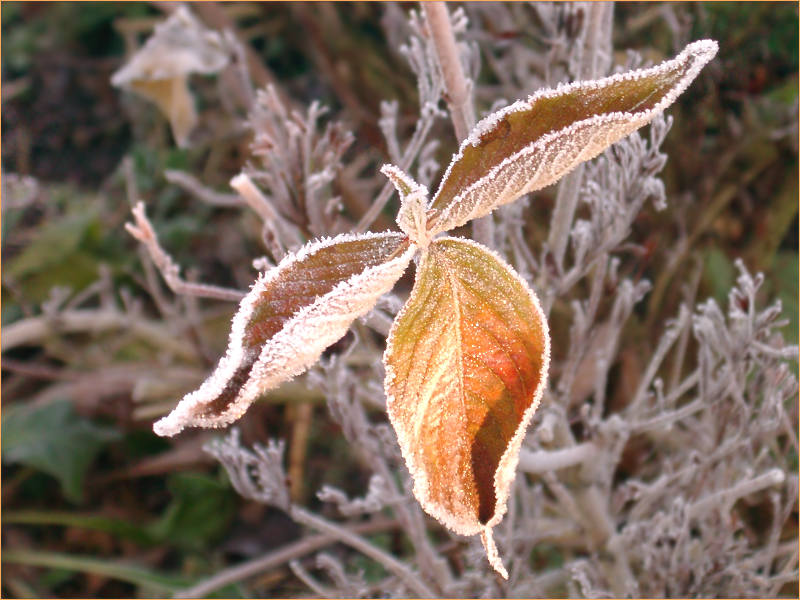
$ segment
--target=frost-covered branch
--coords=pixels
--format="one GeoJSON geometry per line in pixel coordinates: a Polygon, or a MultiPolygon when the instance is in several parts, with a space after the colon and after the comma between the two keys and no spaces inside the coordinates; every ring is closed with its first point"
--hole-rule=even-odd
{"type": "Polygon", "coordinates": [[[156,235],[145,213],[144,204],[139,201],[132,210],[135,223],[126,223],[125,228],[130,234],[145,246],[151,259],[158,269],[167,284],[174,293],[229,301],[240,301],[244,296],[244,292],[206,284],[200,284],[187,282],[180,277],[180,270],[169,255],[161,248],[156,235]]]}

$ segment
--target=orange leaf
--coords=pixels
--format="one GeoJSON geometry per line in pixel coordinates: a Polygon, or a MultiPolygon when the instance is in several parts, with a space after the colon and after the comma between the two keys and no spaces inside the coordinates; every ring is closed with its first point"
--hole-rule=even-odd
{"type": "Polygon", "coordinates": [[[228,350],[215,371],[196,391],[186,395],[172,412],[153,426],[157,435],[174,436],[186,426],[221,427],[238,419],[258,396],[305,370],[316,361],[325,349],[345,334],[353,320],[369,311],[381,295],[389,291],[402,275],[416,250],[403,234],[386,232],[355,236],[347,234],[306,244],[297,254],[287,256],[279,265],[259,278],[242,302],[233,321],[228,350]]]}
{"type": "Polygon", "coordinates": [[[539,91],[524,101],[520,100],[480,121],[455,155],[429,208],[435,211],[429,222],[430,236],[446,231],[489,213],[496,207],[513,201],[523,194],[540,189],[555,182],[582,162],[591,159],[609,146],[647,123],[676,99],[717,52],[717,42],[702,40],[689,45],[676,58],[651,68],[618,74],[599,80],[579,82],[539,91]]]}
{"type": "Polygon", "coordinates": [[[414,483],[414,492],[424,509],[454,531],[465,535],[480,534],[493,566],[506,577],[492,538],[492,529],[503,517],[525,431],[543,393],[549,361],[549,336],[546,322],[536,297],[526,283],[498,256],[475,242],[451,237],[433,240],[420,263],[412,294],[392,327],[385,352],[387,408],[414,483]]]}

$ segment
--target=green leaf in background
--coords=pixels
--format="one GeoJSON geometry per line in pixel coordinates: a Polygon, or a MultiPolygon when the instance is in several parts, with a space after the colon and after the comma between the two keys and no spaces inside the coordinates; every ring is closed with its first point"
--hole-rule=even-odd
{"type": "Polygon", "coordinates": [[[3,264],[3,278],[14,280],[29,300],[38,303],[46,299],[54,286],[66,286],[77,292],[97,279],[99,262],[110,258],[107,247],[102,249],[93,247],[102,230],[98,213],[82,204],[79,209],[73,210],[62,218],[49,222],[45,222],[32,231],[31,240],[20,253],[3,264]]]}
{"type": "Polygon", "coordinates": [[[94,557],[37,550],[16,550],[4,550],[2,557],[3,562],[50,568],[53,575],[45,575],[51,578],[50,584],[56,584],[67,574],[74,572],[83,572],[116,579],[141,587],[142,597],[155,596],[167,593],[173,593],[189,584],[190,580],[184,577],[167,575],[133,564],[127,564],[117,559],[103,559],[94,557]]]}
{"type": "Polygon", "coordinates": [[[91,223],[97,216],[91,213],[80,213],[67,216],[58,220],[43,224],[39,229],[29,245],[17,256],[4,265],[4,276],[20,279],[47,269],[63,261],[65,257],[71,254],[77,250],[91,223]]]}
{"type": "Polygon", "coordinates": [[[51,475],[58,480],[67,499],[79,503],[82,499],[84,478],[91,463],[103,447],[120,436],[118,431],[110,427],[100,426],[87,419],[76,414],[71,403],[65,399],[45,405],[21,407],[7,410],[2,420],[2,457],[5,464],[24,464],[51,475]]]}
{"type": "Polygon", "coordinates": [[[722,306],[726,305],[729,292],[735,283],[736,273],[732,262],[724,252],[716,247],[711,247],[705,252],[704,259],[704,276],[710,285],[713,297],[722,306]]]}
{"type": "Polygon", "coordinates": [[[201,550],[225,532],[231,518],[233,518],[236,505],[235,495],[229,485],[207,475],[196,473],[179,473],[171,476],[167,485],[174,498],[160,520],[148,527],[148,531],[154,538],[164,540],[171,544],[191,550],[201,550]]]}

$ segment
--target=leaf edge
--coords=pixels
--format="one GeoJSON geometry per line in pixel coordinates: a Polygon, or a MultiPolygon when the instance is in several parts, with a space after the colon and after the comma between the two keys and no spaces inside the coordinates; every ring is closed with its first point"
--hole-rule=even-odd
{"type": "MultiPolygon", "coordinates": [[[[258,390],[246,386],[253,380],[252,374],[241,388],[234,402],[224,411],[212,419],[193,416],[191,411],[204,403],[203,398],[214,399],[221,393],[245,358],[246,350],[243,343],[247,323],[254,310],[261,291],[278,276],[282,270],[328,247],[345,242],[391,236],[407,237],[401,233],[390,231],[357,234],[347,233],[311,241],[303,246],[295,253],[287,254],[279,264],[268,271],[261,273],[241,302],[233,318],[226,351],[213,371],[197,389],[185,395],[171,412],[154,423],[152,428],[156,434],[163,437],[172,437],[187,427],[194,426],[213,428],[224,427],[240,418],[248,408],[266,389],[258,390]]],[[[400,272],[392,285],[401,277],[417,250],[415,244],[409,243],[408,249],[388,262],[370,267],[349,279],[340,281],[328,292],[294,314],[270,341],[294,323],[303,319],[310,310],[321,305],[330,298],[341,293],[341,286],[369,275],[382,268],[394,264],[400,272]]],[[[253,364],[253,372],[261,362],[265,348],[269,347],[269,341],[260,348],[258,357],[253,364]]],[[[307,369],[307,365],[281,380],[287,381],[307,369]]]]}

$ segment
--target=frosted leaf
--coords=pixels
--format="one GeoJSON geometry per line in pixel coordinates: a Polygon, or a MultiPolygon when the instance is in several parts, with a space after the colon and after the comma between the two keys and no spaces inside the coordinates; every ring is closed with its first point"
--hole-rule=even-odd
{"type": "Polygon", "coordinates": [[[453,238],[435,239],[423,255],[410,298],[398,316],[389,335],[384,361],[386,368],[387,411],[398,436],[399,445],[414,482],[414,493],[425,510],[452,530],[463,535],[480,534],[492,566],[507,577],[494,545],[491,529],[501,521],[515,473],[520,445],[543,391],[549,363],[549,335],[545,318],[533,290],[498,256],[475,242],[453,238]]]}
{"type": "Polygon", "coordinates": [[[229,52],[220,34],[207,28],[184,6],[179,6],[169,18],[156,26],[153,34],[128,62],[112,75],[111,82],[115,86],[130,90],[155,103],[169,120],[176,143],[183,148],[186,144],[188,137],[197,122],[197,113],[188,85],[188,76],[192,73],[211,74],[220,71],[229,62],[229,52]]]}
{"type": "Polygon", "coordinates": [[[426,207],[428,200],[428,191],[426,187],[419,184],[399,168],[392,165],[386,164],[381,167],[381,172],[390,179],[400,195],[401,201],[401,207],[396,218],[399,228],[408,235],[412,241],[422,248],[426,248],[430,240],[427,230],[426,207]]]}
{"type": "Polygon", "coordinates": [[[172,412],[154,425],[155,433],[164,436],[176,435],[186,426],[217,427],[226,425],[241,417],[250,404],[266,391],[302,372],[315,362],[325,349],[345,334],[353,320],[367,313],[384,293],[402,276],[416,249],[402,233],[383,232],[358,235],[345,234],[307,244],[295,254],[286,256],[277,267],[261,275],[242,301],[233,321],[228,349],[215,371],[196,391],[186,395],[172,412]]]}
{"type": "Polygon", "coordinates": [[[592,158],[609,146],[647,123],[668,106],[680,95],[717,51],[718,44],[710,39],[689,44],[676,58],[651,68],[617,74],[599,80],[579,82],[539,91],[525,100],[520,100],[480,121],[454,156],[429,207],[435,212],[430,217],[428,227],[431,236],[490,213],[496,207],[513,201],[520,196],[552,184],[581,163],[592,158]]]}

